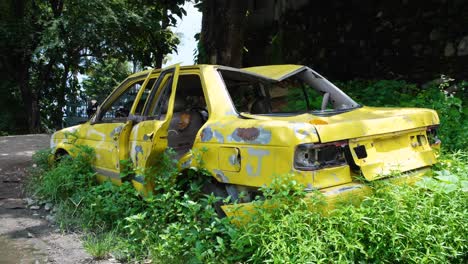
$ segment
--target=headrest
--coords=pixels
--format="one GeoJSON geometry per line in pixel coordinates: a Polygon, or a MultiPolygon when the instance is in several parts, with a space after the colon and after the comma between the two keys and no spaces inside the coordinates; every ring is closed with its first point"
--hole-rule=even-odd
{"type": "Polygon", "coordinates": [[[251,114],[266,114],[271,112],[271,109],[268,102],[267,98],[262,97],[255,100],[255,101],[252,105],[250,111],[251,114]]]}

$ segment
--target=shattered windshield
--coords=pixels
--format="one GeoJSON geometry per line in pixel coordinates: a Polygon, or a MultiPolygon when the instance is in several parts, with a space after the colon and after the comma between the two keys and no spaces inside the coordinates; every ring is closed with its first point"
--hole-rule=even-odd
{"type": "Polygon", "coordinates": [[[241,72],[223,70],[220,71],[232,100],[237,111],[242,113],[257,114],[298,114],[307,112],[320,113],[337,113],[347,111],[360,106],[343,92],[324,78],[316,74],[310,70],[306,70],[280,81],[267,80],[259,77],[241,72]]]}

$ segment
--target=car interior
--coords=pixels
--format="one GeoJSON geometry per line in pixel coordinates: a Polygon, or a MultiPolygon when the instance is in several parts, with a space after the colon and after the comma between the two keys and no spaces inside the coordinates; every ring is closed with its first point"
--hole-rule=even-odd
{"type": "Polygon", "coordinates": [[[185,154],[192,148],[196,135],[208,118],[208,113],[202,86],[199,75],[180,75],[178,81],[173,111],[173,116],[170,122],[168,133],[168,147],[174,149],[178,158],[185,154]]]}

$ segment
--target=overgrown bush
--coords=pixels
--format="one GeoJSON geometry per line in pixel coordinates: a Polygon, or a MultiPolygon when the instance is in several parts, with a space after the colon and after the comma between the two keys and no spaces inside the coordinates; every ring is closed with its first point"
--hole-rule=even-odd
{"type": "Polygon", "coordinates": [[[143,198],[128,181],[119,186],[114,185],[109,182],[98,185],[95,182],[90,158],[92,154],[87,147],[78,147],[74,160],[64,156],[56,166],[50,166],[48,159],[50,151],[42,151],[35,155],[36,168],[30,184],[32,191],[42,199],[53,201],[59,209],[57,218],[61,227],[68,229],[80,228],[90,233],[86,238],[86,249],[100,259],[110,252],[122,259],[141,259],[150,257],[155,260],[184,263],[191,260],[214,260],[223,255],[225,250],[223,237],[235,231],[228,219],[219,219],[213,207],[218,198],[211,195],[204,195],[200,189],[211,180],[203,170],[192,168],[182,175],[177,172],[177,162],[169,152],[161,156],[155,169],[137,170],[134,171],[145,176],[145,180],[155,185],[155,192],[143,198]],[[111,232],[114,243],[107,243],[111,232]]]}
{"type": "MultiPolygon", "coordinates": [[[[287,263],[345,262],[350,263],[362,262],[367,263],[383,262],[424,263],[464,263],[467,257],[468,243],[468,224],[466,220],[468,207],[468,197],[462,186],[467,183],[468,170],[465,155],[463,162],[460,157],[446,156],[453,162],[457,163],[456,171],[450,170],[451,176],[457,178],[456,182],[465,182],[449,192],[444,188],[447,182],[436,180],[434,184],[442,187],[428,191],[425,185],[417,186],[376,186],[374,195],[368,197],[357,207],[351,204],[342,204],[326,216],[316,211],[311,211],[308,204],[303,200],[291,199],[284,191],[289,189],[290,180],[283,183],[283,190],[272,197],[287,202],[270,210],[260,209],[257,219],[239,228],[231,246],[236,252],[245,252],[241,260],[256,263],[262,262],[287,263]]],[[[320,198],[316,196],[313,199],[320,203],[320,198]]],[[[450,169],[444,166],[444,170],[450,169]]]]}
{"type": "Polygon", "coordinates": [[[324,216],[319,210],[309,210],[312,203],[318,207],[324,203],[320,193],[307,198],[303,187],[288,176],[278,177],[271,186],[262,187],[263,197],[255,201],[255,213],[240,225],[235,224],[228,218],[219,219],[213,207],[218,198],[201,193],[202,186],[210,181],[203,169],[192,168],[182,176],[175,169],[175,162],[169,153],[160,158],[158,170],[135,171],[146,176],[146,181],[152,181],[156,187],[154,194],[141,198],[128,182],[119,187],[107,183],[100,185],[84,184],[92,173],[76,166],[90,168],[82,162],[89,162],[89,159],[63,159],[58,166],[37,165],[43,173],[35,175],[45,182],[34,181],[38,190],[47,190],[46,186],[58,186],[61,193],[50,195],[43,192],[37,193],[55,199],[61,206],[59,222],[87,230],[84,247],[99,259],[111,253],[118,259],[125,260],[151,261],[155,263],[281,263],[342,262],[464,263],[467,259],[468,239],[468,202],[466,188],[468,181],[468,154],[462,151],[452,154],[445,154],[435,169],[436,178],[424,180],[416,186],[375,186],[375,194],[367,198],[357,206],[346,202],[324,216]],[[51,183],[52,179],[61,180],[69,178],[76,186],[75,191],[51,183]],[[70,176],[56,176],[60,173],[81,174],[82,181],[70,176]],[[266,200],[269,206],[263,207],[266,200]]]}
{"type": "Polygon", "coordinates": [[[49,161],[50,150],[43,150],[38,152],[33,156],[33,160],[38,168],[32,170],[33,176],[31,180],[29,189],[37,196],[45,200],[55,203],[59,203],[67,200],[78,192],[86,192],[91,186],[95,185],[94,177],[95,173],[92,167],[92,162],[95,156],[94,150],[86,146],[79,146],[73,150],[75,157],[74,159],[67,155],[60,157],[60,163],[55,165],[49,161]]]}
{"type": "Polygon", "coordinates": [[[422,87],[400,80],[356,80],[342,83],[338,83],[338,86],[353,98],[363,105],[370,106],[417,107],[434,109],[438,112],[441,122],[439,131],[439,135],[445,150],[468,149],[468,82],[464,81],[456,83],[455,81],[444,76],[440,80],[432,82],[422,87]]]}

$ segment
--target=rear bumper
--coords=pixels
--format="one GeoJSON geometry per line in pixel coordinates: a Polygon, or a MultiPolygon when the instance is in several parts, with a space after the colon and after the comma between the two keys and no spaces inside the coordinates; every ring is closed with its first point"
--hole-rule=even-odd
{"type": "MultiPolygon", "coordinates": [[[[353,182],[318,190],[322,193],[326,204],[320,210],[329,211],[334,209],[336,205],[342,202],[346,202],[359,203],[364,198],[372,194],[372,188],[365,184],[358,182],[353,182]]],[[[385,182],[398,185],[407,184],[411,185],[422,179],[422,177],[431,173],[431,167],[426,167],[402,174],[401,176],[388,178],[375,181],[378,182],[385,182]]],[[[225,205],[222,208],[228,217],[247,217],[255,211],[255,207],[261,206],[268,207],[274,207],[274,205],[267,205],[256,203],[241,203],[243,204],[225,205]]],[[[307,194],[305,199],[311,198],[314,194],[313,193],[307,194]]]]}

